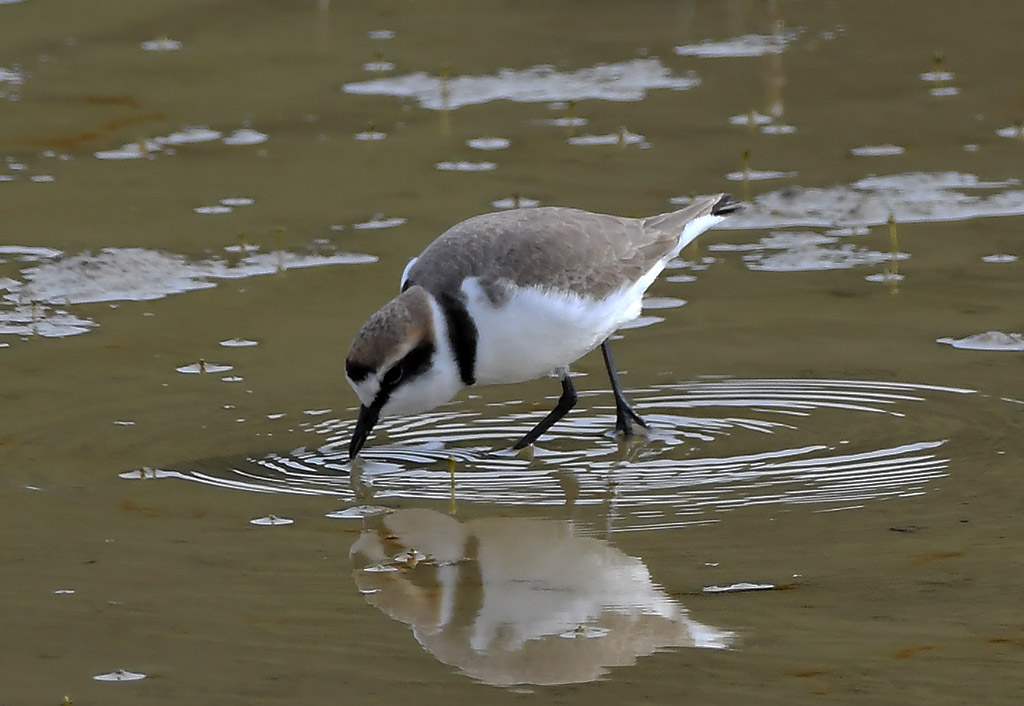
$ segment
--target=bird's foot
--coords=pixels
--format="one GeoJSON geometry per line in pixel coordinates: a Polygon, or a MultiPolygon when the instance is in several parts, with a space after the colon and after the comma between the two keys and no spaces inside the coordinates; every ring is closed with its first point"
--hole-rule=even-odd
{"type": "Polygon", "coordinates": [[[616,406],[616,418],[615,431],[616,435],[622,435],[628,438],[634,435],[633,422],[645,429],[649,429],[647,422],[626,403],[622,402],[616,406]]]}

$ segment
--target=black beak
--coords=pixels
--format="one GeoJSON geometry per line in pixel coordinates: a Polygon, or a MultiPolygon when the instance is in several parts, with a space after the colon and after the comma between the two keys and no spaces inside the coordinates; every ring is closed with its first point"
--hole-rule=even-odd
{"type": "Polygon", "coordinates": [[[349,454],[350,460],[354,459],[363,447],[370,432],[377,423],[379,416],[379,410],[376,405],[369,407],[362,405],[360,411],[355,430],[349,446],[349,454]]]}

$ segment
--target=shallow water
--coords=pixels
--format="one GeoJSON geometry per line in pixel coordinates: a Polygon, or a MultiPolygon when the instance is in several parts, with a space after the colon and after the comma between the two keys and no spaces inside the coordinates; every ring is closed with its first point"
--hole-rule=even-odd
{"type": "Polygon", "coordinates": [[[803,3],[378,4],[119,1],[92,4],[0,1],[0,498],[3,509],[0,701],[220,703],[520,701],[524,692],[560,702],[1019,703],[1024,662],[1020,459],[1023,453],[1024,151],[1015,67],[1024,6],[995,1],[982,13],[958,3],[803,3]],[[506,449],[554,404],[556,380],[473,390],[433,413],[382,423],[354,467],[345,458],[356,403],[342,376],[343,353],[362,319],[394,294],[405,262],[451,223],[494,208],[560,204],[631,216],[667,211],[697,194],[731,190],[750,206],[686,250],[651,290],[644,316],[614,344],[626,391],[653,431],[626,443],[609,436],[615,409],[598,355],[575,365],[581,404],[528,454],[506,449]]]}

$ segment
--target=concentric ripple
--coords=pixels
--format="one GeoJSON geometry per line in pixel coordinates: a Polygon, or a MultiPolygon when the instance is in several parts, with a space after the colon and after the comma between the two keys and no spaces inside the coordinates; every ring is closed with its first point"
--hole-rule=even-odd
{"type": "Polygon", "coordinates": [[[535,424],[546,410],[513,402],[472,413],[451,409],[384,422],[354,465],[347,460],[347,447],[354,423],[351,417],[307,423],[306,431],[325,440],[314,449],[300,448],[289,453],[188,464],[173,470],[144,470],[122,474],[122,478],[173,477],[252,492],[333,495],[347,504],[381,502],[391,499],[450,500],[516,505],[608,504],[615,509],[617,529],[655,529],[716,520],[718,513],[739,507],[770,504],[820,504],[823,511],[884,498],[922,494],[930,482],[947,474],[950,461],[942,449],[947,440],[936,429],[937,409],[974,393],[970,389],[872,381],[719,379],[658,386],[629,392],[636,408],[653,427],[646,439],[623,444],[609,433],[614,413],[607,392],[583,393],[578,408],[549,432],[531,454],[511,454],[507,446],[535,424]]]}

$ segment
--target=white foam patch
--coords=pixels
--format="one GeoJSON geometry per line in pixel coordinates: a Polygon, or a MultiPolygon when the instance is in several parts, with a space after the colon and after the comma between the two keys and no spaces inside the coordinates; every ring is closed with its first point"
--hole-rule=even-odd
{"type": "Polygon", "coordinates": [[[540,202],[538,200],[524,197],[508,197],[491,202],[493,207],[501,209],[530,208],[538,206],[540,202]]]}
{"type": "Polygon", "coordinates": [[[800,30],[784,30],[773,34],[750,34],[717,41],[707,40],[699,43],[677,46],[674,50],[677,55],[705,58],[755,57],[781,53],[799,37],[800,30]]]}
{"type": "Polygon", "coordinates": [[[385,72],[395,70],[395,64],[391,62],[381,60],[369,62],[364,63],[362,67],[364,71],[373,72],[385,72]]]}
{"type": "Polygon", "coordinates": [[[231,371],[233,367],[232,365],[200,361],[199,363],[187,364],[176,368],[177,372],[185,374],[213,374],[231,371]]]}
{"type": "Polygon", "coordinates": [[[294,519],[273,515],[268,515],[250,520],[250,524],[261,526],[287,526],[294,523],[294,519]]]}
{"type": "Polygon", "coordinates": [[[737,244],[725,243],[713,243],[708,245],[706,249],[710,251],[720,252],[737,251],[757,251],[768,250],[793,249],[830,244],[838,242],[838,238],[812,232],[796,231],[786,231],[784,232],[773,232],[754,243],[737,244]]]}
{"type": "MultiPolygon", "coordinates": [[[[0,99],[5,99],[11,101],[15,101],[19,100],[19,90],[24,82],[24,73],[18,66],[7,68],[0,65],[0,99]]],[[[1,5],[6,0],[0,0],[1,5]]]]}
{"type": "Polygon", "coordinates": [[[435,164],[435,168],[440,171],[482,172],[487,171],[491,171],[497,168],[497,163],[486,161],[475,162],[463,161],[447,161],[445,162],[439,162],[435,164]]]}
{"type": "Polygon", "coordinates": [[[593,134],[582,135],[569,138],[568,142],[573,145],[593,146],[594,145],[629,145],[633,144],[648,145],[646,138],[642,135],[632,133],[626,130],[623,130],[617,133],[597,135],[593,134]]]}
{"type": "Polygon", "coordinates": [[[894,284],[904,280],[904,275],[890,272],[873,273],[865,277],[865,280],[870,282],[888,284],[894,284]]]}
{"type": "Polygon", "coordinates": [[[641,101],[651,89],[687,90],[700,84],[700,79],[693,73],[675,77],[656,57],[611,64],[601,64],[571,72],[561,72],[549,65],[535,66],[524,70],[504,69],[495,74],[478,76],[464,75],[446,79],[423,72],[342,85],[343,92],[360,95],[386,95],[416,100],[424,108],[434,110],[452,109],[500,100],[520,102],[545,102],[595,99],[615,101],[641,101]]]}
{"type": "MultiPolygon", "coordinates": [[[[814,246],[771,253],[750,255],[743,257],[749,269],[757,271],[767,271],[786,272],[846,269],[863,265],[875,265],[891,261],[892,257],[891,253],[863,249],[850,245],[843,245],[836,248],[827,248],[814,246]]],[[[909,255],[899,252],[898,259],[906,259],[909,255]]]]}
{"type": "Polygon", "coordinates": [[[728,122],[734,125],[765,125],[772,122],[772,117],[755,111],[736,115],[729,117],[728,122]]]}
{"type": "Polygon", "coordinates": [[[110,160],[140,159],[155,153],[172,154],[175,147],[210,142],[219,140],[228,145],[251,145],[266,141],[267,135],[248,128],[240,128],[225,137],[222,132],[205,126],[188,126],[167,135],[138,140],[114,149],[94,152],[94,156],[99,159],[110,160]]]}
{"type": "Polygon", "coordinates": [[[234,348],[253,347],[259,345],[258,341],[249,339],[232,338],[220,341],[219,344],[224,347],[234,348]]]}
{"type": "MultiPolygon", "coordinates": [[[[744,252],[743,259],[750,270],[786,272],[846,269],[864,265],[875,265],[892,261],[894,254],[857,247],[849,243],[840,244],[839,237],[801,231],[797,232],[773,232],[754,243],[737,244],[717,243],[708,246],[708,250],[718,252],[730,251],[744,252]]],[[[896,257],[900,260],[910,257],[905,253],[898,253],[896,257]]]]}
{"type": "Polygon", "coordinates": [[[353,228],[357,230],[366,230],[383,229],[396,227],[405,224],[407,219],[403,217],[386,217],[381,214],[376,214],[367,221],[353,224],[353,228]]]}
{"type": "Polygon", "coordinates": [[[892,216],[899,222],[953,221],[973,218],[1024,214],[1024,193],[1018,180],[984,181],[974,175],[956,172],[916,172],[865,178],[850,184],[822,188],[791,186],[757,196],[740,211],[726,219],[720,227],[730,229],[771,228],[785,226],[840,227],[859,227],[884,224],[892,216]]]}
{"type": "Polygon", "coordinates": [[[467,140],[467,145],[472,148],[485,151],[489,151],[506,149],[510,146],[510,142],[507,138],[497,137],[480,137],[467,140]]]}
{"type": "Polygon", "coordinates": [[[107,248],[95,254],[84,253],[42,263],[22,270],[24,281],[8,287],[10,291],[2,300],[16,305],[26,302],[37,302],[49,304],[73,304],[118,301],[142,301],[158,299],[173,294],[214,287],[218,279],[238,279],[269,274],[282,270],[342,264],[361,264],[374,262],[378,259],[371,255],[341,252],[328,255],[298,254],[288,252],[250,253],[235,264],[216,258],[194,261],[180,255],[139,248],[107,248]]]}
{"type": "Polygon", "coordinates": [[[642,301],[642,307],[644,310],[655,309],[662,309],[677,308],[685,305],[687,301],[683,299],[671,297],[645,297],[642,301]]]}
{"type": "Polygon", "coordinates": [[[869,145],[851,148],[850,153],[855,156],[893,156],[903,154],[906,150],[901,146],[890,144],[883,144],[879,145],[869,145]]]}
{"type": "Polygon", "coordinates": [[[355,139],[361,141],[377,141],[386,139],[387,135],[386,133],[374,130],[369,130],[354,134],[355,139]]]}
{"type": "Polygon", "coordinates": [[[762,133],[771,135],[788,134],[794,133],[797,129],[795,126],[787,124],[767,124],[760,128],[762,133]]]}
{"type": "Polygon", "coordinates": [[[251,205],[255,202],[251,197],[227,197],[221,199],[220,202],[223,206],[236,207],[251,205]]]}
{"type": "Polygon", "coordinates": [[[168,145],[181,145],[215,141],[222,137],[222,132],[203,126],[187,126],[180,130],[161,138],[156,138],[161,144],[168,145]]]}
{"type": "Polygon", "coordinates": [[[241,128],[234,131],[229,135],[223,138],[222,142],[227,145],[238,146],[259,144],[268,141],[268,135],[264,133],[248,128],[241,128]]]}
{"type": "Polygon", "coordinates": [[[535,124],[544,125],[550,125],[558,127],[581,127],[589,123],[586,118],[578,117],[565,116],[563,117],[547,119],[540,119],[533,121],[535,124]]]}
{"type": "Polygon", "coordinates": [[[18,305],[8,309],[0,308],[0,335],[13,335],[26,337],[37,336],[48,338],[58,338],[85,333],[98,325],[94,321],[76,316],[64,310],[38,305],[18,305]]]}
{"type": "Polygon", "coordinates": [[[139,672],[133,672],[123,669],[119,669],[113,672],[98,674],[93,677],[94,681],[107,682],[130,682],[142,680],[146,678],[146,674],[139,672]]]}
{"type": "Polygon", "coordinates": [[[20,69],[12,68],[0,67],[0,83],[8,83],[14,85],[20,85],[23,81],[23,74],[20,69]]]}
{"type": "Polygon", "coordinates": [[[146,51],[160,52],[175,51],[182,49],[182,42],[163,37],[153,40],[145,41],[141,43],[141,48],[146,51]]]}
{"type": "Polygon", "coordinates": [[[797,176],[799,172],[793,171],[746,169],[746,170],[731,172],[726,175],[726,178],[731,181],[756,181],[790,178],[797,176]]]}
{"type": "Polygon", "coordinates": [[[12,256],[24,262],[31,262],[43,259],[50,259],[55,258],[61,255],[62,251],[50,248],[41,247],[10,245],[0,245],[0,255],[12,256]]]}
{"type": "Polygon", "coordinates": [[[983,351],[1024,351],[1024,336],[1020,333],[1005,333],[997,331],[990,331],[983,333],[977,334],[958,339],[948,337],[936,339],[938,343],[947,344],[959,349],[983,351]]]}

